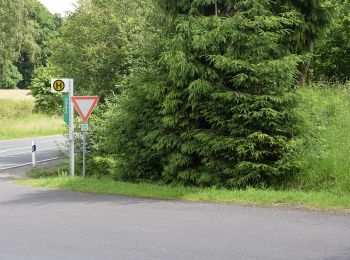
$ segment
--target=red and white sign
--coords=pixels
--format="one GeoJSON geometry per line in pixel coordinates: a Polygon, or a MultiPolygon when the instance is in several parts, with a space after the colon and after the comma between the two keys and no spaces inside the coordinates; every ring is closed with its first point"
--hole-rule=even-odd
{"type": "Polygon", "coordinates": [[[85,123],[87,122],[91,114],[99,99],[99,97],[97,96],[74,96],[72,97],[71,98],[73,103],[76,109],[84,122],[85,123]]]}

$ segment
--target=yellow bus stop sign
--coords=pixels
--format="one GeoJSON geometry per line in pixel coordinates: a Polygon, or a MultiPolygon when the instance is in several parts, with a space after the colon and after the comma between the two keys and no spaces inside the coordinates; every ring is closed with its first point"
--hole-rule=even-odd
{"type": "Polygon", "coordinates": [[[64,81],[60,80],[56,80],[53,84],[54,91],[55,90],[58,92],[60,92],[64,90],[65,86],[65,85],[64,81]]]}
{"type": "Polygon", "coordinates": [[[51,79],[51,92],[54,93],[67,93],[69,92],[71,87],[73,87],[73,79],[59,78],[55,78],[57,79],[51,79]]]}

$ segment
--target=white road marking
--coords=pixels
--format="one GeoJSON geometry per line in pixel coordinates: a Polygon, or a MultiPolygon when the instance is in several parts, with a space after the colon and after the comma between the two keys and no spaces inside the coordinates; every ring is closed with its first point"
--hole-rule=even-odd
{"type": "MultiPolygon", "coordinates": [[[[25,146],[27,147],[15,148],[11,149],[3,150],[0,149],[0,153],[3,153],[13,151],[25,149],[30,149],[33,147],[31,146],[25,146]]],[[[36,143],[37,148],[40,144],[49,143],[53,141],[44,141],[36,143]]],[[[62,142],[60,145],[57,143],[56,142],[57,146],[64,145],[62,142]]],[[[42,149],[38,150],[40,149],[36,150],[39,152],[40,150],[44,150],[42,149]]]]}
{"type": "MultiPolygon", "coordinates": [[[[18,165],[12,166],[5,168],[0,168],[0,171],[5,170],[7,170],[21,167],[30,165],[33,163],[31,162],[29,163],[18,165]]],[[[57,157],[55,158],[48,159],[46,160],[38,161],[35,163],[42,163],[51,161],[56,160],[62,159],[66,157],[57,157]]]]}
{"type": "Polygon", "coordinates": [[[31,146],[26,147],[19,148],[4,150],[0,150],[0,153],[5,153],[6,152],[18,150],[27,149],[31,148],[31,146]]]}
{"type": "Polygon", "coordinates": [[[1,148],[4,148],[13,147],[13,145],[8,145],[4,146],[1,146],[1,148]]]}
{"type": "MultiPolygon", "coordinates": [[[[6,155],[0,156],[0,158],[12,156],[17,155],[23,154],[32,153],[31,149],[30,151],[23,152],[19,153],[8,154],[6,155]]],[[[38,152],[42,151],[51,150],[57,149],[57,147],[50,147],[52,148],[41,149],[36,152],[38,152]]]]}
{"type": "Polygon", "coordinates": [[[62,135],[54,135],[52,136],[37,137],[33,138],[34,137],[28,138],[16,139],[8,140],[4,140],[0,141],[0,143],[8,142],[13,141],[27,140],[31,140],[35,139],[35,140],[39,139],[43,139],[53,137],[62,137],[62,135]]]}

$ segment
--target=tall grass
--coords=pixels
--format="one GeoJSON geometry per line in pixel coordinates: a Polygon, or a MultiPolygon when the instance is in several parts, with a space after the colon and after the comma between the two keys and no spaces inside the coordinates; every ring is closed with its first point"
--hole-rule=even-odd
{"type": "Polygon", "coordinates": [[[16,139],[20,138],[44,136],[58,134],[64,134],[64,130],[63,119],[55,117],[49,117],[44,115],[38,114],[34,114],[24,117],[8,118],[4,119],[0,119],[0,140],[16,139]]]}
{"type": "Polygon", "coordinates": [[[302,145],[297,158],[302,162],[302,169],[294,184],[295,186],[304,190],[330,191],[342,194],[350,192],[350,92],[349,88],[345,86],[342,87],[322,85],[318,84],[305,88],[299,89],[300,99],[300,106],[298,110],[299,115],[303,118],[302,133],[302,145]]]}
{"type": "Polygon", "coordinates": [[[64,124],[62,118],[52,117],[41,114],[36,114],[33,112],[34,106],[34,100],[29,98],[23,98],[23,94],[22,91],[11,91],[13,97],[9,97],[8,91],[5,99],[4,96],[0,96],[0,140],[12,139],[28,137],[33,137],[64,133],[64,124]]]}
{"type": "Polygon", "coordinates": [[[19,100],[34,100],[34,97],[30,95],[30,90],[12,89],[0,89],[0,99],[4,99],[19,100]]]}
{"type": "Polygon", "coordinates": [[[30,100],[21,100],[5,99],[1,99],[0,97],[0,118],[13,118],[24,117],[29,115],[32,114],[34,107],[34,102],[30,100]]]}

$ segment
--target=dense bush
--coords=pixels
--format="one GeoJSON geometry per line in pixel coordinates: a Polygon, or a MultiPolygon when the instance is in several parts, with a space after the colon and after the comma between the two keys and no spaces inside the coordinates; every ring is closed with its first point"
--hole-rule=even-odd
{"type": "Polygon", "coordinates": [[[7,61],[3,67],[2,67],[0,79],[0,88],[9,89],[11,89],[16,88],[17,84],[21,79],[22,81],[22,76],[15,65],[11,62],[7,61]]]}
{"type": "Polygon", "coordinates": [[[37,68],[34,72],[34,77],[32,81],[30,86],[31,94],[35,99],[35,111],[40,112],[44,114],[63,114],[63,109],[62,105],[63,103],[63,99],[62,95],[58,94],[51,94],[51,84],[50,79],[58,77],[58,74],[56,74],[57,69],[53,66],[49,66],[45,67],[41,67],[37,68]]]}

